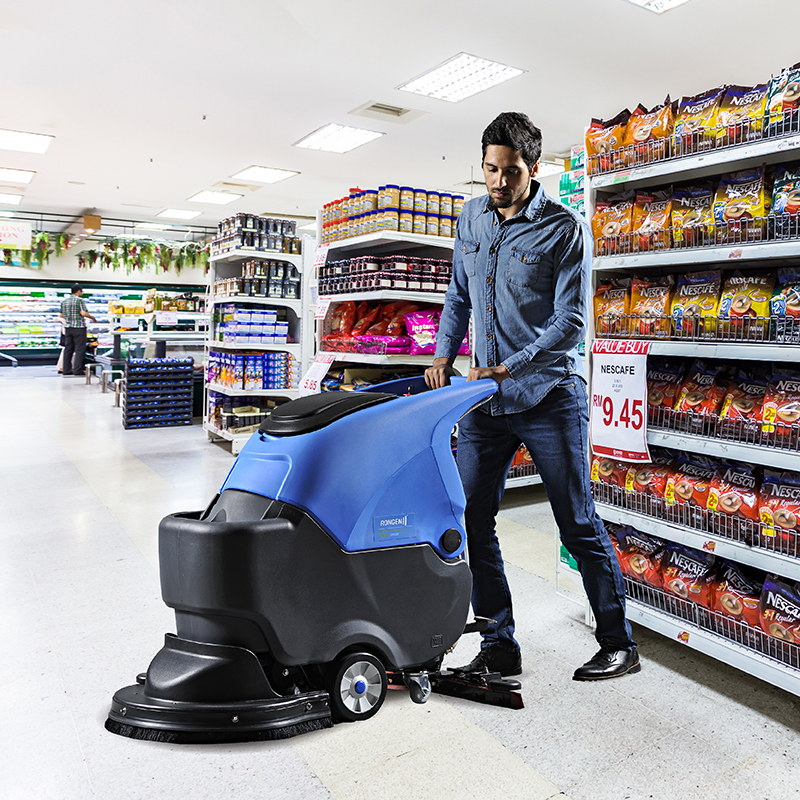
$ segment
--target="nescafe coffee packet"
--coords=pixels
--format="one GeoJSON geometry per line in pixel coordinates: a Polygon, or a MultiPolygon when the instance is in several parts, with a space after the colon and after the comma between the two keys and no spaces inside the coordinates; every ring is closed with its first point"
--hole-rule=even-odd
{"type": "MultiPolygon", "coordinates": [[[[665,499],[668,505],[678,505],[687,504],[702,509],[707,509],[710,486],[719,465],[717,461],[695,454],[689,455],[681,454],[674,465],[665,490],[665,499]]],[[[701,519],[702,515],[697,515],[695,519],[689,521],[694,524],[701,519]]]]}
{"type": "MultiPolygon", "coordinates": [[[[781,166],[777,169],[773,186],[772,203],[771,213],[776,216],[785,215],[796,216],[800,211],[800,166],[794,165],[790,167],[781,166]]],[[[775,219],[775,235],[780,238],[794,233],[790,220],[782,219],[775,219]]]]}
{"type": "Polygon", "coordinates": [[[755,276],[745,276],[738,270],[726,279],[720,301],[718,316],[721,320],[731,320],[732,325],[720,324],[722,334],[734,330],[739,337],[762,339],[767,332],[769,321],[769,309],[776,280],[775,275],[768,274],[755,276]]]}
{"type": "Polygon", "coordinates": [[[665,158],[668,151],[668,140],[674,129],[674,114],[670,98],[668,95],[664,103],[648,111],[641,105],[635,109],[626,126],[623,144],[624,148],[623,159],[626,166],[634,166],[665,158]]]}
{"type": "Polygon", "coordinates": [[[725,368],[723,364],[716,362],[708,362],[698,358],[690,366],[680,390],[675,407],[675,411],[680,411],[703,415],[718,415],[726,391],[717,383],[725,368]]]}
{"type": "Polygon", "coordinates": [[[760,417],[763,433],[770,433],[779,432],[783,437],[788,431],[788,426],[795,426],[800,420],[800,373],[782,366],[770,376],[760,417]]]}
{"type": "Polygon", "coordinates": [[[595,326],[597,335],[607,335],[627,332],[627,322],[626,318],[630,309],[630,295],[631,279],[628,278],[601,282],[594,295],[595,326]]]}
{"type": "Polygon", "coordinates": [[[656,357],[649,357],[647,363],[647,375],[648,405],[649,409],[665,408],[674,409],[686,371],[686,364],[683,360],[671,359],[664,359],[656,357]]]}
{"type": "Polygon", "coordinates": [[[778,281],[771,300],[770,310],[772,316],[800,317],[800,269],[796,267],[778,270],[778,281]]]}
{"type": "Polygon", "coordinates": [[[662,338],[669,338],[671,329],[670,316],[671,295],[674,288],[674,278],[670,275],[651,278],[645,278],[633,277],[631,285],[631,298],[630,313],[633,318],[631,333],[638,332],[639,336],[662,338]]]}
{"type": "Polygon", "coordinates": [[[678,154],[688,154],[708,149],[714,146],[718,121],[719,107],[725,92],[725,87],[716,87],[696,96],[681,98],[675,122],[675,147],[678,154]]]}
{"type": "Polygon", "coordinates": [[[632,239],[639,251],[661,250],[668,249],[671,243],[669,232],[672,202],[672,187],[659,190],[641,190],[637,191],[632,212],[631,231],[633,235],[632,239]]]}
{"type": "Polygon", "coordinates": [[[674,247],[692,247],[715,243],[715,222],[713,212],[714,190],[710,182],[692,186],[676,187],[673,192],[671,215],[672,239],[674,247]]]}
{"type": "Polygon", "coordinates": [[[702,552],[676,543],[668,543],[662,558],[661,568],[664,591],[685,600],[691,601],[708,608],[711,599],[710,580],[715,561],[715,557],[709,553],[702,552]]]}
{"type": "Polygon", "coordinates": [[[764,229],[763,221],[768,212],[771,199],[767,200],[766,180],[765,173],[767,169],[763,166],[734,173],[723,175],[717,189],[714,202],[714,215],[717,225],[717,242],[722,244],[732,242],[760,241],[763,237],[764,229]]]}
{"type": "Polygon", "coordinates": [[[711,580],[712,596],[713,600],[711,610],[758,628],[760,615],[759,608],[764,581],[751,572],[746,570],[738,563],[722,560],[717,565],[711,580]]]}
{"type": "Polygon", "coordinates": [[[783,642],[794,644],[800,644],[800,594],[795,586],[774,576],[768,576],[765,581],[760,600],[760,611],[759,620],[762,630],[769,635],[783,642]]]}
{"type": "Polygon", "coordinates": [[[714,334],[716,330],[716,318],[718,310],[722,279],[720,269],[686,274],[679,277],[672,302],[671,312],[675,334],[681,336],[689,336],[701,334],[714,334]]]}
{"type": "Polygon", "coordinates": [[[623,146],[626,126],[631,115],[629,109],[625,109],[612,119],[607,121],[593,119],[586,133],[585,140],[587,166],[590,175],[614,170],[624,165],[620,151],[623,146]]]}
{"type": "Polygon", "coordinates": [[[749,87],[729,85],[722,100],[718,116],[717,145],[724,146],[762,139],[763,123],[767,100],[767,84],[749,87]]]}
{"type": "Polygon", "coordinates": [[[632,221],[632,212],[636,193],[632,190],[619,193],[597,193],[595,212],[592,218],[592,229],[597,256],[605,256],[630,251],[630,236],[632,221]]]}
{"type": "Polygon", "coordinates": [[[717,530],[721,533],[735,532],[754,533],[758,522],[758,500],[759,482],[755,467],[737,462],[723,463],[717,470],[709,488],[708,509],[721,515],[718,519],[717,530]],[[733,521],[730,525],[726,518],[733,521]]]}
{"type": "Polygon", "coordinates": [[[767,97],[768,135],[778,135],[782,133],[788,133],[794,130],[790,125],[790,121],[795,117],[800,101],[800,62],[784,70],[770,81],[767,97]]]}
{"type": "Polygon", "coordinates": [[[622,572],[631,578],[645,583],[656,588],[662,589],[661,565],[662,557],[667,545],[665,541],[657,537],[642,533],[631,527],[625,527],[615,531],[618,547],[618,556],[622,572]]]}
{"type": "Polygon", "coordinates": [[[723,418],[736,419],[756,420],[761,411],[766,393],[768,381],[768,376],[763,370],[755,369],[746,369],[739,367],[726,392],[719,415],[723,418]]]}
{"type": "Polygon", "coordinates": [[[765,469],[759,496],[759,518],[762,525],[762,531],[765,536],[774,537],[779,535],[788,541],[800,534],[800,474],[794,472],[765,469]]]}
{"type": "Polygon", "coordinates": [[[672,473],[669,462],[660,464],[651,462],[646,464],[631,464],[628,468],[625,485],[626,491],[638,493],[664,499],[667,482],[672,473]]]}
{"type": "Polygon", "coordinates": [[[591,469],[590,476],[592,481],[606,484],[617,487],[624,488],[626,482],[628,467],[627,463],[621,462],[602,456],[594,456],[591,469]]]}

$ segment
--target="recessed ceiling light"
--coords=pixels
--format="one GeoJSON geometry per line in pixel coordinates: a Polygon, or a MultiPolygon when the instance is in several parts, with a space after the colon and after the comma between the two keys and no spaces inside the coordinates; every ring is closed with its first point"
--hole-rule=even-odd
{"type": "Polygon", "coordinates": [[[36,173],[35,171],[6,168],[0,168],[0,181],[22,184],[29,184],[36,173]]]}
{"type": "Polygon", "coordinates": [[[147,222],[139,222],[135,224],[135,228],[140,229],[152,230],[159,231],[167,230],[173,228],[174,226],[168,224],[147,222]]]}
{"type": "Polygon", "coordinates": [[[556,161],[548,161],[540,160],[539,165],[539,169],[537,177],[544,177],[563,173],[565,171],[563,162],[560,163],[556,161]]]}
{"type": "Polygon", "coordinates": [[[15,212],[9,211],[0,211],[0,218],[10,218],[15,216],[15,212]]]}
{"type": "Polygon", "coordinates": [[[232,178],[246,181],[272,184],[301,173],[295,171],[257,166],[251,166],[231,176],[232,178]]]}
{"type": "Polygon", "coordinates": [[[224,205],[235,201],[242,198],[244,195],[226,192],[219,192],[204,190],[189,198],[188,201],[202,203],[218,205],[224,205]]]}
{"type": "Polygon", "coordinates": [[[42,154],[46,152],[50,144],[55,137],[48,135],[38,134],[7,130],[0,130],[0,149],[42,154]]]}
{"type": "Polygon", "coordinates": [[[661,14],[676,7],[688,2],[688,0],[628,0],[629,2],[658,14],[661,14]]]}
{"type": "Polygon", "coordinates": [[[155,215],[158,217],[180,220],[192,220],[203,213],[200,211],[172,209],[167,209],[155,215]]]}
{"type": "Polygon", "coordinates": [[[321,150],[329,152],[343,153],[348,152],[386,134],[369,130],[349,127],[331,123],[313,132],[293,145],[314,150],[321,150]]]}
{"type": "Polygon", "coordinates": [[[23,197],[22,195],[18,195],[6,194],[2,193],[4,194],[0,194],[0,204],[16,205],[20,204],[23,197]]]}
{"type": "Polygon", "coordinates": [[[455,103],[505,81],[523,74],[525,70],[518,69],[484,59],[465,53],[460,53],[442,64],[401,86],[398,89],[455,103]]]}

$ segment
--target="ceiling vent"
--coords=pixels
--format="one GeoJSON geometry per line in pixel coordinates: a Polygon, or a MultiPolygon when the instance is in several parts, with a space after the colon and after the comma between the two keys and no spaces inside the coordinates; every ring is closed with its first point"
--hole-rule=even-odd
{"type": "Polygon", "coordinates": [[[369,102],[348,113],[349,114],[381,121],[399,124],[407,124],[419,118],[428,112],[425,112],[401,107],[379,102],[369,102]]]}
{"type": "Polygon", "coordinates": [[[364,110],[393,117],[401,117],[406,114],[410,113],[410,109],[406,109],[381,103],[374,103],[364,110]]]}
{"type": "Polygon", "coordinates": [[[211,188],[218,191],[224,191],[245,194],[257,191],[264,187],[260,185],[243,184],[227,181],[221,181],[214,184],[211,188]]]}

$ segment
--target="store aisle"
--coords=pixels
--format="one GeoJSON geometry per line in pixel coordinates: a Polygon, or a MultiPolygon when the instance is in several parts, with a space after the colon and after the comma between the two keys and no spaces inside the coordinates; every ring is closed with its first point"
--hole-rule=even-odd
{"type": "MultiPolygon", "coordinates": [[[[509,711],[436,696],[424,707],[413,705],[404,692],[393,692],[375,719],[282,742],[208,747],[159,745],[109,735],[102,727],[112,693],[146,667],[174,622],[160,598],[156,549],[158,519],[175,510],[203,507],[218,488],[233,460],[224,448],[208,443],[198,427],[124,432],[112,397],[76,378],[59,378],[53,368],[0,369],[0,414],[5,422],[0,467],[4,523],[0,529],[0,635],[5,646],[0,666],[0,797],[5,800],[111,798],[270,798],[355,800],[477,797],[587,800],[695,797],[735,800],[779,800],[800,795],[800,767],[796,749],[800,703],[796,698],[642,629],[635,630],[646,666],[639,675],[598,685],[572,683],[571,671],[594,652],[594,640],[582,621],[582,608],[554,593],[552,520],[540,489],[515,489],[503,503],[501,535],[516,600],[519,636],[524,650],[524,711],[509,711]]],[[[454,659],[470,659],[478,639],[462,641],[454,659]]]]}

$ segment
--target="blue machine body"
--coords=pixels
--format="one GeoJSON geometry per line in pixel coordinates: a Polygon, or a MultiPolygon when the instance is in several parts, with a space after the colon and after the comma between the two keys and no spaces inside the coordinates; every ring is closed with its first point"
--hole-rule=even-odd
{"type": "Polygon", "coordinates": [[[468,382],[463,378],[453,378],[450,386],[426,392],[423,379],[402,380],[370,387],[370,391],[397,394],[397,398],[349,414],[320,429],[294,436],[273,436],[258,432],[246,443],[220,490],[234,489],[261,495],[304,509],[347,553],[428,542],[442,558],[453,559],[462,555],[466,538],[462,523],[466,501],[449,439],[457,420],[496,392],[497,383],[490,379],[468,382]],[[445,552],[440,541],[444,532],[452,528],[461,532],[461,545],[456,552],[445,552]],[[399,396],[410,388],[417,394],[399,396]]]}

